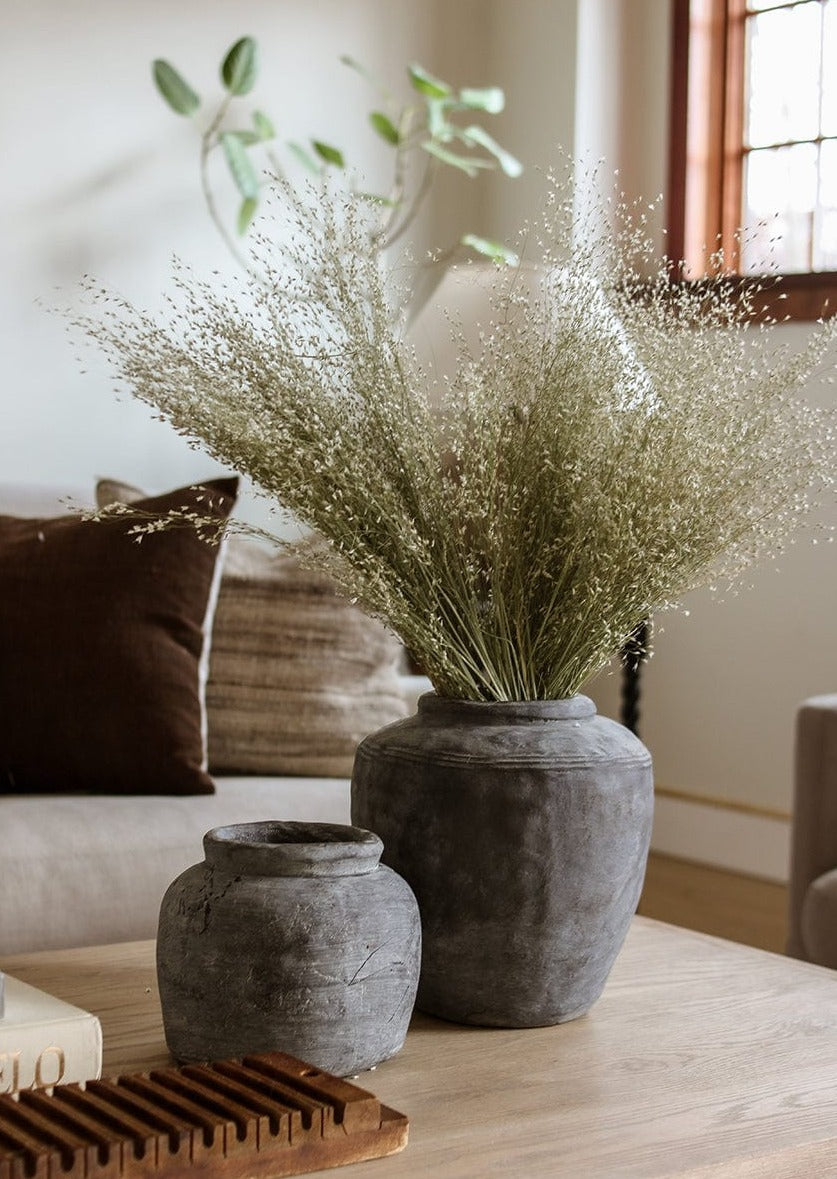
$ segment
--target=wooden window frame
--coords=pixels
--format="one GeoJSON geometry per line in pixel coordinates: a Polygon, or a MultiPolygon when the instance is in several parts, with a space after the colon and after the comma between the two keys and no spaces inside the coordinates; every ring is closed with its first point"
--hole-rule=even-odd
{"type": "MultiPolygon", "coordinates": [[[[713,271],[710,255],[719,247],[724,254],[724,269],[732,282],[752,283],[758,276],[739,274],[736,232],[741,214],[742,152],[741,133],[744,98],[744,45],[746,0],[672,0],[671,107],[668,190],[668,256],[686,264],[685,278],[698,278],[713,271]]],[[[765,313],[778,319],[815,320],[837,312],[837,271],[788,273],[760,294],[759,303],[765,313]]]]}

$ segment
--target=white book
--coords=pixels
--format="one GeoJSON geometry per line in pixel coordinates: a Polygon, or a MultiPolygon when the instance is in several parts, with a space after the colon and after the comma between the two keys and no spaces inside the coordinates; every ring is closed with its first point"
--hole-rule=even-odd
{"type": "Polygon", "coordinates": [[[100,1022],[94,1015],[6,974],[4,1015],[0,1020],[0,1094],[14,1093],[22,1089],[43,1088],[58,1084],[84,1081],[100,1077],[102,1060],[102,1035],[100,1022]]]}

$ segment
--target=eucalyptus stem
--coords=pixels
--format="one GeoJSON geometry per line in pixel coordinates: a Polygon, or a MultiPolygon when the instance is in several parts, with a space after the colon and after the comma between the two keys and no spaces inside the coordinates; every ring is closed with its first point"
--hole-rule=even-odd
{"type": "MultiPolygon", "coordinates": [[[[382,110],[370,112],[369,119],[379,135],[393,150],[393,179],[388,199],[361,191],[361,199],[374,199],[387,207],[377,227],[369,226],[367,248],[376,253],[404,234],[426,198],[435,168],[424,167],[422,180],[409,203],[401,225],[393,232],[407,193],[407,155],[418,149],[436,153],[435,158],[474,177],[480,168],[500,167],[509,175],[517,175],[522,169],[519,163],[477,125],[458,126],[452,116],[466,112],[471,120],[475,112],[498,113],[506,101],[499,87],[455,89],[413,63],[406,72],[419,103],[403,106],[395,121],[382,110]],[[449,148],[452,141],[460,145],[457,153],[449,148]]],[[[200,139],[200,183],[209,216],[236,262],[265,286],[265,279],[239,247],[220,214],[209,179],[208,160],[211,150],[221,142],[233,180],[242,199],[238,214],[238,233],[246,234],[256,214],[263,185],[246,149],[256,147],[265,150],[272,164],[275,181],[285,183],[275,152],[265,146],[277,138],[272,121],[260,110],[250,111],[250,127],[223,129],[232,101],[250,93],[258,73],[258,48],[255,39],[246,36],[238,39],[224,55],[220,72],[226,95],[200,139]]],[[[154,82],[164,100],[178,115],[193,116],[201,107],[200,97],[168,61],[156,58],[152,66],[154,82]]],[[[342,150],[320,139],[310,139],[310,149],[293,142],[287,145],[310,171],[322,173],[326,168],[344,169],[347,165],[342,150]]],[[[502,244],[466,234],[469,247],[493,259],[510,259],[502,244]]],[[[393,99],[354,59],[345,56],[341,59],[373,84],[387,107],[393,99]]],[[[357,185],[352,180],[346,191],[353,192],[357,185]]]]}
{"type": "Polygon", "coordinates": [[[221,102],[214,118],[201,136],[200,163],[200,178],[202,194],[211,219],[228,250],[236,261],[245,271],[249,270],[249,262],[240,251],[236,242],[230,233],[218,209],[208,174],[208,162],[211,151],[218,143],[216,134],[226,115],[233,96],[228,94],[221,102]]]}
{"type": "Polygon", "coordinates": [[[437,162],[430,156],[425,165],[421,182],[400,225],[390,231],[380,242],[382,248],[390,247],[402,237],[413,223],[430,191],[435,173],[437,169],[437,162]]]}

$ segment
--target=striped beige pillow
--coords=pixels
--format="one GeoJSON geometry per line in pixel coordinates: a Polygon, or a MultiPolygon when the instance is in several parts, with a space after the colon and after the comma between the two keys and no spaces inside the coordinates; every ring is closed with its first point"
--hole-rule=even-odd
{"type": "Polygon", "coordinates": [[[231,538],[215,616],[207,691],[209,767],[217,772],[277,773],[326,776],[350,776],[356,744],[368,733],[407,714],[398,675],[401,647],[385,629],[337,594],[326,579],[302,568],[292,555],[264,550],[252,541],[231,538]]]}

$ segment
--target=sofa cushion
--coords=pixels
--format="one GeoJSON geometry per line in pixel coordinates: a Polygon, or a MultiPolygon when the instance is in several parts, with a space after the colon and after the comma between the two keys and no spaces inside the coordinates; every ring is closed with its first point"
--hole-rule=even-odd
{"type": "MultiPolygon", "coordinates": [[[[384,628],[338,594],[328,579],[305,568],[293,553],[269,548],[253,539],[233,536],[229,539],[214,621],[207,693],[209,770],[213,773],[350,777],[356,745],[369,733],[408,714],[399,671],[402,647],[384,628]]],[[[115,479],[101,479],[96,486],[96,503],[131,502],[143,492],[115,479]]]]}
{"type": "Polygon", "coordinates": [[[801,921],[802,938],[807,958],[817,964],[837,970],[837,869],[832,869],[815,879],[806,891],[802,906],[801,921]]]}
{"type": "Polygon", "coordinates": [[[2,830],[0,909],[0,955],[155,937],[161,899],[170,882],[187,867],[203,860],[202,835],[216,826],[276,819],[348,823],[350,804],[347,780],[245,778],[218,779],[212,796],[172,797],[6,796],[0,799],[0,823],[2,830]]]}
{"type": "MultiPolygon", "coordinates": [[[[68,515],[48,518],[0,517],[0,792],[76,791],[112,794],[208,794],[214,788],[205,768],[205,731],[201,671],[206,664],[218,551],[190,526],[173,528],[136,537],[129,534],[136,521],[119,515],[97,522],[68,515]]],[[[235,498],[237,479],[220,479],[145,500],[137,507],[153,516],[182,509],[222,519],[228,515],[235,498]]]]}

